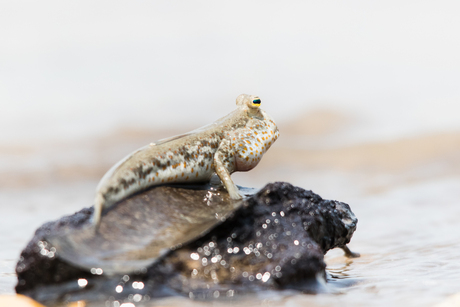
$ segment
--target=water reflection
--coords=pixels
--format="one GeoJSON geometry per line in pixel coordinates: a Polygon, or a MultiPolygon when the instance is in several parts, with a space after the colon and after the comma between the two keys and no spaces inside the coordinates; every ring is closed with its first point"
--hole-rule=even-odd
{"type": "Polygon", "coordinates": [[[77,280],[77,282],[80,288],[82,288],[86,287],[86,286],[88,283],[89,282],[85,279],[81,278],[77,280]]]}

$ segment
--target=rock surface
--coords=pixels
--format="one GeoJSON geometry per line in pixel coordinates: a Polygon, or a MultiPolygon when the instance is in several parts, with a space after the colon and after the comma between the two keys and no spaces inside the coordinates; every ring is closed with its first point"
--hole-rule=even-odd
{"type": "MultiPolygon", "coordinates": [[[[40,227],[22,253],[16,269],[19,280],[15,290],[48,305],[66,301],[85,300],[89,302],[119,301],[144,302],[156,297],[175,295],[183,295],[198,299],[234,296],[263,290],[294,289],[310,292],[319,291],[325,278],[324,254],[330,249],[345,246],[350,240],[356,228],[357,220],[347,204],[323,199],[315,193],[281,182],[267,185],[240,204],[224,221],[217,223],[209,232],[182,245],[177,246],[144,269],[128,274],[99,275],[102,270],[90,270],[70,264],[60,259],[58,251],[44,239],[69,230],[83,228],[87,225],[92,213],[92,207],[56,221],[47,223],[40,227]]],[[[133,196],[139,207],[147,201],[149,193],[171,193],[171,189],[179,189],[177,193],[184,193],[182,188],[159,187],[133,196]]],[[[198,199],[207,191],[189,190],[198,199]]],[[[122,201],[114,210],[124,210],[122,201]]]]}

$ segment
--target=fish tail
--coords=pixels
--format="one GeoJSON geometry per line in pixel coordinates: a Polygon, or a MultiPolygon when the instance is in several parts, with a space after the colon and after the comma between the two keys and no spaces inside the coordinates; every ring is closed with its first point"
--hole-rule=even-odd
{"type": "Polygon", "coordinates": [[[99,226],[101,218],[102,211],[104,203],[104,198],[101,193],[97,193],[94,203],[94,211],[93,216],[92,223],[96,229],[99,226]]]}

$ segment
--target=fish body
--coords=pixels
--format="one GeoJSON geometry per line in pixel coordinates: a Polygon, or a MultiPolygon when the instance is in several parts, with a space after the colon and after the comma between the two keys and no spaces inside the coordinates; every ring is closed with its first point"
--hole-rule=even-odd
{"type": "Polygon", "coordinates": [[[237,109],[231,113],[213,123],[188,133],[152,143],[134,152],[113,166],[102,178],[97,188],[95,201],[94,224],[99,223],[102,210],[135,193],[156,185],[175,183],[193,183],[209,181],[214,173],[218,175],[232,199],[241,199],[240,195],[230,176],[233,172],[250,170],[256,166],[264,154],[279,136],[278,128],[272,118],[260,108],[260,99],[256,96],[243,94],[237,97],[237,109]]]}

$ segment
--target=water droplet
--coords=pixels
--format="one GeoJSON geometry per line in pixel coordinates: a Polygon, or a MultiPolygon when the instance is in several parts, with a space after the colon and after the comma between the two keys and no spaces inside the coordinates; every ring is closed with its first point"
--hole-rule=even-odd
{"type": "Polygon", "coordinates": [[[90,272],[95,275],[102,275],[103,271],[101,268],[91,268],[90,272]]]}
{"type": "Polygon", "coordinates": [[[140,294],[135,294],[133,297],[133,301],[136,302],[140,302],[142,298],[142,295],[140,294]]]}
{"type": "Polygon", "coordinates": [[[77,284],[78,282],[79,287],[82,288],[86,287],[86,286],[88,283],[89,282],[85,279],[78,279],[77,284]]]}
{"type": "Polygon", "coordinates": [[[193,253],[190,255],[191,259],[195,260],[199,260],[200,257],[198,253],[193,253]]]}
{"type": "Polygon", "coordinates": [[[142,282],[133,282],[132,287],[135,289],[139,289],[139,290],[144,288],[144,283],[142,282]]]}

